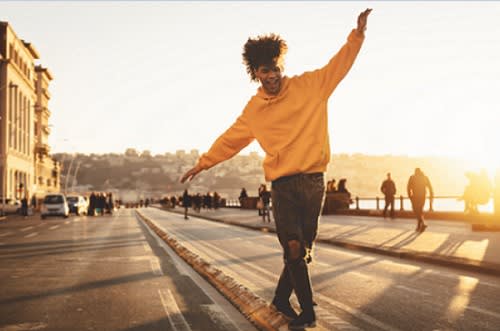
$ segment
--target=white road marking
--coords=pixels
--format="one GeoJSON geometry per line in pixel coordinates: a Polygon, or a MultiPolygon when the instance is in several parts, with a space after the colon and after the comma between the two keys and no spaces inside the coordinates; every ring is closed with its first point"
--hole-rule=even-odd
{"type": "Polygon", "coordinates": [[[395,287],[409,292],[421,295],[425,295],[425,296],[429,295],[429,293],[418,289],[415,289],[401,285],[396,285],[395,287]]]}
{"type": "Polygon", "coordinates": [[[236,327],[236,330],[240,330],[232,321],[221,307],[215,304],[204,304],[200,306],[201,310],[205,311],[210,318],[216,325],[221,326],[221,329],[226,330],[234,330],[236,327]]]}
{"type": "Polygon", "coordinates": [[[54,230],[60,227],[59,225],[55,225],[48,228],[51,230],[54,230]]]}
{"type": "Polygon", "coordinates": [[[65,224],[69,224],[71,222],[68,220],[63,223],[65,224]]]}
{"type": "Polygon", "coordinates": [[[36,232],[34,232],[27,235],[23,237],[25,238],[30,238],[38,235],[38,233],[36,232]]]}
{"type": "Polygon", "coordinates": [[[152,253],[151,246],[150,248],[149,244],[145,243],[143,243],[143,246],[144,250],[148,253],[152,253]]]}
{"type": "Polygon", "coordinates": [[[159,258],[153,257],[151,259],[150,257],[150,262],[153,273],[154,274],[158,276],[162,276],[163,274],[163,270],[162,272],[158,259],[159,258]]]}
{"type": "Polygon", "coordinates": [[[3,237],[13,234],[13,232],[7,232],[0,234],[0,237],[3,237]]]}
{"type": "Polygon", "coordinates": [[[38,323],[26,323],[14,324],[6,325],[0,328],[0,331],[30,331],[46,329],[48,325],[45,323],[40,322],[38,323]]]}
{"type": "Polygon", "coordinates": [[[163,307],[170,323],[174,331],[190,331],[192,330],[189,325],[185,319],[176,302],[170,290],[166,289],[167,290],[158,290],[163,307]]]}
{"type": "Polygon", "coordinates": [[[466,308],[468,309],[477,312],[494,317],[500,319],[500,314],[487,310],[472,306],[470,306],[466,308]]]}
{"type": "Polygon", "coordinates": [[[19,231],[25,232],[30,230],[34,228],[34,226],[31,226],[24,228],[19,231]]]}

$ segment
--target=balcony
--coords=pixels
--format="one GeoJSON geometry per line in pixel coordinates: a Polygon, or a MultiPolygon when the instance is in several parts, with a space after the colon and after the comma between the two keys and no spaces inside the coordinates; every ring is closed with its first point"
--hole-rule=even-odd
{"type": "Polygon", "coordinates": [[[37,154],[44,155],[48,155],[50,151],[50,148],[48,144],[42,143],[36,143],[35,148],[35,153],[37,154]]]}

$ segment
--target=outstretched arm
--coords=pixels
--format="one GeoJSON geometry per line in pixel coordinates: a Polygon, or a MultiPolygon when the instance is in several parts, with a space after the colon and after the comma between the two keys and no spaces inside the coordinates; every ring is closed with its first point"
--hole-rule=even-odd
{"type": "Polygon", "coordinates": [[[250,130],[244,115],[241,115],[231,127],[216,140],[208,152],[202,155],[195,166],[188,171],[181,177],[180,182],[183,183],[187,180],[191,181],[195,176],[203,170],[208,169],[221,162],[230,158],[236,154],[242,149],[252,142],[254,138],[250,130]]]}

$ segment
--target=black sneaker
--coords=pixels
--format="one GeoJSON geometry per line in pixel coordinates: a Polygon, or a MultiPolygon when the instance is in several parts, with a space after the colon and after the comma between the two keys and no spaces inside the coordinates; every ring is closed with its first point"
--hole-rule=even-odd
{"type": "Polygon", "coordinates": [[[302,312],[297,318],[291,321],[288,325],[289,330],[302,330],[306,328],[312,328],[316,326],[316,320],[314,311],[310,312],[312,313],[306,313],[302,312]]]}
{"type": "Polygon", "coordinates": [[[295,319],[298,318],[298,315],[292,307],[289,302],[282,303],[275,299],[274,298],[271,304],[277,311],[283,314],[287,317],[291,319],[295,319]]]}

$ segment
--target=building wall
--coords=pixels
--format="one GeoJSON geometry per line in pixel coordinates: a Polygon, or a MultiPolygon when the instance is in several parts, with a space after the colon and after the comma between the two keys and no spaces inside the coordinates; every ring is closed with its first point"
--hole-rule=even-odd
{"type": "MultiPolygon", "coordinates": [[[[37,85],[37,74],[34,61],[40,57],[33,45],[19,38],[7,22],[0,22],[0,50],[1,54],[0,77],[0,153],[1,157],[0,196],[5,194],[5,198],[18,198],[29,197],[37,191],[37,176],[36,149],[38,140],[35,131],[40,120],[35,109],[38,100],[37,85]]],[[[54,167],[54,162],[50,160],[50,167],[54,167]]],[[[44,119],[48,122],[48,116],[44,119]]]]}

